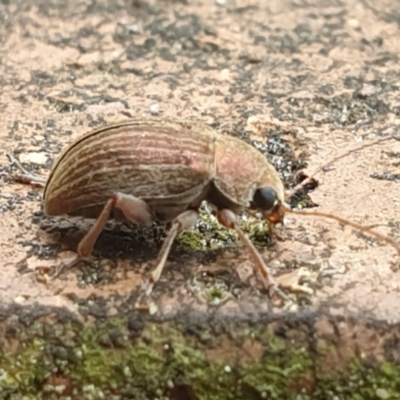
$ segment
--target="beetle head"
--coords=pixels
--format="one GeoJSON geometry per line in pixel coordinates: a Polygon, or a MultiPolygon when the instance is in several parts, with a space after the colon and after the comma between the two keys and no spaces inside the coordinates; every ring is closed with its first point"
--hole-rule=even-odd
{"type": "Polygon", "coordinates": [[[261,212],[264,218],[268,220],[271,224],[276,225],[280,223],[283,223],[285,212],[287,208],[280,199],[276,190],[269,186],[267,186],[258,189],[255,191],[251,207],[256,210],[261,212]]]}

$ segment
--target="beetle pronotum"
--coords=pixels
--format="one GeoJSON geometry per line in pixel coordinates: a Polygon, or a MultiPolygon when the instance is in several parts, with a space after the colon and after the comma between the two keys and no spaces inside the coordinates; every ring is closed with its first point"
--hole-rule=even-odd
{"type": "MultiPolygon", "coordinates": [[[[144,289],[149,295],[153,286],[159,279],[178,230],[191,228],[197,221],[200,204],[205,200],[215,208],[218,221],[227,229],[235,229],[240,239],[247,249],[257,268],[267,289],[271,292],[278,290],[272,276],[256,248],[238,225],[236,215],[242,211],[257,212],[267,221],[272,229],[283,220],[285,212],[293,212],[284,204],[285,196],[283,184],[276,170],[259,151],[243,141],[234,137],[220,134],[211,128],[200,124],[179,122],[174,120],[132,120],[99,128],[79,138],[64,151],[52,168],[44,190],[43,201],[45,214],[77,216],[96,219],[93,226],[80,242],[77,249],[78,259],[89,257],[96,241],[109,218],[121,216],[132,222],[148,226],[157,221],[162,223],[171,222],[171,227],[165,239],[153,270],[144,289]]],[[[362,226],[329,214],[313,212],[304,214],[332,218],[373,235],[392,244],[400,254],[400,246],[393,240],[362,226]]]]}

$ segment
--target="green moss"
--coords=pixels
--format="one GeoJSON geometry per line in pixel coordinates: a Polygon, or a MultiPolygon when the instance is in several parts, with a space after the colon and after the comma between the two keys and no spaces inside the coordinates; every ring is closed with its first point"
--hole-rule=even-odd
{"type": "Polygon", "coordinates": [[[54,324],[50,327],[43,323],[36,323],[27,329],[14,330],[15,335],[12,340],[20,343],[11,351],[4,348],[0,354],[0,398],[15,399],[60,399],[66,390],[70,399],[126,399],[162,399],[195,398],[199,400],[246,399],[294,399],[298,400],[315,399],[395,399],[400,397],[400,372],[397,364],[386,362],[372,366],[361,357],[353,361],[346,370],[324,372],[317,367],[328,355],[327,351],[313,352],[308,347],[310,332],[306,324],[297,326],[285,333],[284,337],[277,336],[275,323],[256,326],[200,326],[196,332],[168,324],[145,323],[143,332],[136,338],[131,337],[124,319],[119,318],[90,327],[83,327],[78,324],[54,324]],[[254,356],[248,357],[243,344],[260,349],[254,356]]]}
{"type": "Polygon", "coordinates": [[[319,377],[319,383],[313,395],[317,398],[322,395],[327,399],[348,400],[359,400],[400,399],[400,366],[385,362],[381,364],[373,366],[361,359],[357,359],[352,362],[345,374],[337,374],[334,376],[323,376],[319,377]]]}
{"type": "Polygon", "coordinates": [[[218,305],[220,304],[231,296],[230,292],[227,289],[226,285],[223,283],[215,282],[211,287],[205,290],[206,295],[208,300],[209,305],[218,305]]]}
{"type": "Polygon", "coordinates": [[[241,227],[248,235],[250,239],[256,247],[263,248],[271,243],[271,239],[268,222],[262,220],[258,220],[254,218],[243,220],[241,222],[241,227]]]}
{"type": "Polygon", "coordinates": [[[213,249],[222,248],[236,243],[237,237],[235,232],[227,229],[220,224],[215,216],[211,213],[211,209],[207,204],[203,204],[200,210],[200,217],[196,225],[192,230],[179,232],[177,236],[177,242],[190,247],[191,249],[196,250],[213,249]]]}
{"type": "MultiPolygon", "coordinates": [[[[284,399],[297,398],[302,399],[301,394],[309,377],[310,372],[313,364],[307,349],[303,348],[299,348],[287,353],[274,351],[268,352],[262,360],[258,363],[252,364],[244,368],[242,382],[259,394],[260,398],[271,399],[284,399]],[[298,392],[296,397],[296,391],[298,392]]],[[[302,398],[310,398],[307,393],[303,393],[306,397],[302,398]]]]}
{"type": "Polygon", "coordinates": [[[35,386],[35,382],[40,381],[44,381],[49,373],[48,365],[42,362],[42,357],[45,346],[44,340],[35,339],[28,342],[22,343],[20,348],[18,349],[18,353],[11,356],[2,355],[0,366],[0,394],[19,393],[26,396],[34,395],[36,391],[35,386]]]}
{"type": "Polygon", "coordinates": [[[191,230],[193,231],[181,231],[177,236],[177,240],[181,245],[186,246],[192,249],[193,250],[203,250],[205,247],[205,240],[204,240],[202,235],[199,231],[195,230],[191,230]]]}
{"type": "MultiPolygon", "coordinates": [[[[208,206],[204,204],[200,210],[200,217],[195,227],[189,231],[181,231],[177,236],[177,242],[194,250],[216,249],[237,245],[238,236],[234,230],[230,230],[221,225],[213,214],[208,206]]],[[[239,218],[239,222],[242,229],[247,233],[254,244],[259,247],[263,247],[270,243],[270,236],[267,222],[259,220],[255,218],[239,218]]]]}

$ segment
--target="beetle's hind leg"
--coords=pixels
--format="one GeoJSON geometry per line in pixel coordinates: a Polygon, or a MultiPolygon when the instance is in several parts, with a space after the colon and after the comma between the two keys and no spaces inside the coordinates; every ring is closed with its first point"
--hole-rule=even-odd
{"type": "Polygon", "coordinates": [[[90,256],[95,243],[103,230],[105,225],[107,222],[113,208],[117,208],[121,210],[126,218],[130,221],[137,224],[148,226],[150,226],[153,221],[153,217],[150,208],[145,201],[133,196],[121,193],[117,193],[109,199],[93,226],[81,241],[78,246],[78,255],[83,258],[90,256]]]}
{"type": "Polygon", "coordinates": [[[73,267],[79,260],[89,258],[96,242],[109,218],[113,208],[117,208],[121,210],[126,218],[133,223],[150,226],[153,221],[153,216],[149,206],[142,200],[133,196],[121,193],[117,193],[108,200],[96,221],[87,234],[83,238],[78,245],[77,252],[77,256],[62,265],[55,274],[55,276],[59,275],[66,267],[69,268],[73,267]]]}

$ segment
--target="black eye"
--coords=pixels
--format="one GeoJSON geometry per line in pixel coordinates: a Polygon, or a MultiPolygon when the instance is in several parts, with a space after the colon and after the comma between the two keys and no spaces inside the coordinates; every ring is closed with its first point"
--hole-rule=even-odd
{"type": "Polygon", "coordinates": [[[265,187],[263,188],[257,189],[254,196],[252,204],[253,208],[261,209],[266,211],[271,210],[278,204],[279,200],[276,192],[273,188],[269,187],[265,187]]]}

